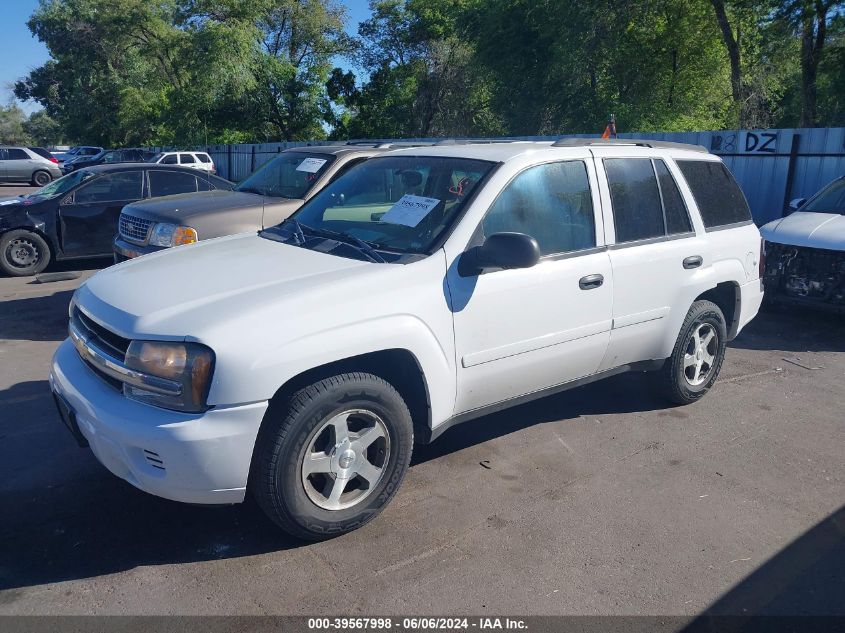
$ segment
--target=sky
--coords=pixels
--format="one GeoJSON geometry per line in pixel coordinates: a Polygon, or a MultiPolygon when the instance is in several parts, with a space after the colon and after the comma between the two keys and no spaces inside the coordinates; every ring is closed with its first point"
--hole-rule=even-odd
{"type": "MultiPolygon", "coordinates": [[[[38,5],[39,0],[0,0],[0,12],[4,16],[0,28],[0,94],[0,102],[4,105],[14,99],[13,90],[14,82],[25,76],[33,69],[40,66],[50,58],[46,47],[32,35],[25,24],[38,5]]],[[[347,31],[351,34],[357,34],[357,24],[368,18],[370,13],[367,0],[342,0],[338,2],[346,7],[348,16],[347,31]]],[[[41,108],[34,102],[18,103],[28,114],[41,108]]],[[[348,69],[348,65],[341,60],[336,60],[339,66],[348,69]]]]}

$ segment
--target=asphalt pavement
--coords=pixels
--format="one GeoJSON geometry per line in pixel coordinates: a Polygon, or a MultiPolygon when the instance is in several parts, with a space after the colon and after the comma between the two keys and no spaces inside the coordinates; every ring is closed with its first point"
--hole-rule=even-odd
{"type": "Polygon", "coordinates": [[[75,287],[103,262],[88,262],[77,279],[46,283],[0,277],[0,614],[329,614],[334,615],[445,614],[647,614],[651,615],[845,613],[845,430],[844,426],[845,328],[842,318],[788,309],[763,313],[732,343],[719,381],[703,401],[687,407],[672,407],[651,395],[644,375],[624,375],[483,418],[451,430],[433,445],[417,448],[409,474],[394,501],[377,520],[360,530],[324,543],[304,544],[282,535],[253,504],[216,508],[183,505],[149,496],[107,473],[88,450],[77,448],[54,410],[47,381],[50,356],[66,333],[67,304],[75,287]]]}

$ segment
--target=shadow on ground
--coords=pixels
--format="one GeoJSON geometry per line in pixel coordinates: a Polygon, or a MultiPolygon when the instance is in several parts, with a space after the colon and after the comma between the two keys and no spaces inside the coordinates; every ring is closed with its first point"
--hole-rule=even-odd
{"type": "Polygon", "coordinates": [[[836,314],[785,305],[781,306],[764,307],[760,313],[729,346],[736,348],[754,350],[778,350],[786,352],[845,352],[845,317],[836,314]]]}

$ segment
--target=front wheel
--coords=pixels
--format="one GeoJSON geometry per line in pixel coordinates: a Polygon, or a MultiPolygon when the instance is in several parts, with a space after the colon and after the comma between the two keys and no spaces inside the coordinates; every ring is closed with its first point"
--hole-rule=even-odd
{"type": "Polygon", "coordinates": [[[0,238],[0,269],[10,276],[25,276],[38,274],[44,270],[48,264],[51,256],[49,247],[45,240],[38,234],[24,229],[17,229],[4,233],[0,238]]]}
{"type": "Polygon", "coordinates": [[[410,413],[400,394],[388,383],[375,375],[364,373],[346,373],[319,381],[299,390],[285,403],[273,403],[268,410],[256,447],[253,492],[260,506],[275,523],[294,536],[308,540],[326,539],[358,528],[374,518],[390,501],[401,483],[409,464],[413,443],[413,427],[410,413]]]}
{"type": "Polygon", "coordinates": [[[701,300],[692,305],[683,323],[672,354],[656,377],[659,389],[666,398],[676,404],[685,405],[699,400],[712,386],[719,374],[725,355],[727,336],[724,316],[720,308],[712,302],[701,300]]]}

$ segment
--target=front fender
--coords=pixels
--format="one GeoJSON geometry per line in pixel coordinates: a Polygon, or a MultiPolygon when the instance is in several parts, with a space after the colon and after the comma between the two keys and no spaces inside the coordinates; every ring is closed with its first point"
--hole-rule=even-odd
{"type": "Polygon", "coordinates": [[[364,354],[393,349],[408,350],[416,360],[423,374],[431,405],[431,418],[433,426],[450,417],[454,409],[456,384],[453,354],[450,347],[451,331],[440,337],[418,317],[408,314],[399,314],[362,321],[311,333],[298,339],[288,340],[262,350],[248,367],[221,366],[216,372],[209,398],[209,404],[230,404],[266,400],[270,399],[282,385],[303,372],[328,364],[364,354]],[[441,344],[441,338],[447,339],[445,344],[441,344]]]}

